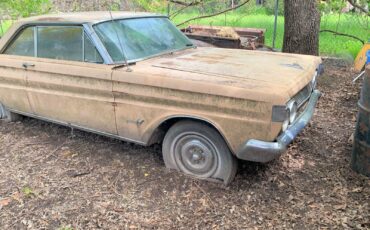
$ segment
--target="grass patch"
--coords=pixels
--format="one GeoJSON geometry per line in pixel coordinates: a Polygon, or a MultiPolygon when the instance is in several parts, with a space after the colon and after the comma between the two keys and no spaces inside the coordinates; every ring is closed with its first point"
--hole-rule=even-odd
{"type": "Polygon", "coordinates": [[[9,28],[12,24],[12,21],[8,20],[4,21],[0,21],[0,36],[1,38],[4,34],[9,28]]]}
{"type": "Polygon", "coordinates": [[[25,196],[28,198],[35,196],[35,195],[34,191],[29,187],[27,186],[23,188],[22,191],[22,192],[24,195],[25,196]]]}
{"type": "MultiPolygon", "coordinates": [[[[226,26],[241,27],[262,28],[266,28],[266,45],[272,46],[273,27],[274,19],[274,15],[258,14],[244,14],[235,12],[233,13],[229,13],[225,15],[220,15],[215,17],[198,20],[192,22],[189,24],[203,25],[226,26]]],[[[358,37],[366,41],[370,38],[370,29],[369,25],[370,21],[369,17],[349,14],[344,15],[326,15],[322,16],[321,29],[327,29],[350,34],[358,37]]],[[[321,55],[339,56],[344,55],[348,55],[355,57],[363,45],[354,39],[340,36],[335,36],[330,33],[320,33],[320,51],[321,55]]],[[[279,15],[278,22],[278,27],[276,45],[278,49],[282,49],[284,30],[284,17],[279,15]]],[[[198,16],[195,14],[188,13],[190,14],[183,14],[178,16],[172,20],[176,23],[179,23],[193,17],[198,16]]]]}

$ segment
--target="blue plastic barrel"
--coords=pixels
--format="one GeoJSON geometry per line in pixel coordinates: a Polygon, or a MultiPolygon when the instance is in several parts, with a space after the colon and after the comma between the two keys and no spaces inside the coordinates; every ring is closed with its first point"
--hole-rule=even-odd
{"type": "Polygon", "coordinates": [[[370,50],[368,50],[366,54],[367,58],[366,64],[367,66],[370,62],[370,50]]]}

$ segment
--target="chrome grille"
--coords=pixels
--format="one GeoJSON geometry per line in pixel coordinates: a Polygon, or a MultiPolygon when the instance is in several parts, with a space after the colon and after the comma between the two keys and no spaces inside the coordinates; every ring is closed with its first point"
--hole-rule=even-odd
{"type": "Polygon", "coordinates": [[[294,96],[294,99],[297,103],[299,109],[310,97],[313,89],[312,88],[312,83],[309,84],[301,90],[298,94],[294,96]]]}

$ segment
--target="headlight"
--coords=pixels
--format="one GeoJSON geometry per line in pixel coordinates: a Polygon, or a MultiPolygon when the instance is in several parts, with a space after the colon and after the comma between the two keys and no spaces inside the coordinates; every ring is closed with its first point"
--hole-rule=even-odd
{"type": "Polygon", "coordinates": [[[294,100],[290,100],[286,106],[273,106],[272,115],[272,121],[275,122],[282,122],[282,130],[283,132],[287,130],[288,129],[290,125],[294,123],[297,117],[298,107],[297,102],[294,100]]]}
{"type": "Polygon", "coordinates": [[[298,105],[297,105],[296,101],[293,100],[288,103],[287,108],[288,109],[290,113],[289,118],[289,123],[292,124],[295,120],[297,116],[298,105]]]}

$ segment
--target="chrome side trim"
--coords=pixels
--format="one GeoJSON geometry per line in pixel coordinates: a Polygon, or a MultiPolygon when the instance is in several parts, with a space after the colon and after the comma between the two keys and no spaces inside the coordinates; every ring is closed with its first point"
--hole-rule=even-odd
{"type": "Polygon", "coordinates": [[[305,110],[295,122],[284,132],[278,137],[276,142],[267,142],[253,139],[246,142],[239,150],[236,155],[239,159],[257,162],[265,163],[273,160],[277,158],[282,154],[298,135],[308,124],[314,114],[314,110],[319,99],[322,94],[316,89],[312,94],[312,95],[305,110]]]}
{"type": "Polygon", "coordinates": [[[147,143],[123,137],[117,135],[99,131],[78,125],[60,121],[47,118],[41,116],[20,111],[8,108],[4,108],[7,110],[14,113],[33,118],[60,125],[71,128],[96,134],[120,140],[137,144],[144,146],[147,146],[147,143]]]}

